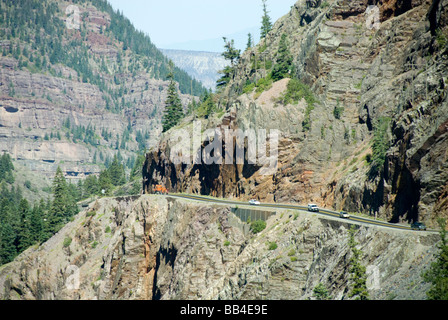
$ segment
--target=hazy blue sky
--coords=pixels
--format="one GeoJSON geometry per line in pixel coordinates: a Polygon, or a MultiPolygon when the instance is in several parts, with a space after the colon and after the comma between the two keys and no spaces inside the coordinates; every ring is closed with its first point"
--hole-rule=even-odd
{"type": "MultiPolygon", "coordinates": [[[[160,48],[173,48],[173,44],[189,43],[200,40],[203,46],[207,46],[207,43],[201,40],[220,39],[224,36],[245,32],[246,40],[248,30],[258,30],[261,24],[262,10],[262,0],[256,0],[128,0],[108,0],[113,7],[122,11],[127,18],[133,23],[136,28],[149,34],[152,41],[160,48]]],[[[296,0],[268,0],[267,4],[270,16],[273,22],[290,11],[296,0]]],[[[195,50],[193,43],[191,49],[195,50]]]]}

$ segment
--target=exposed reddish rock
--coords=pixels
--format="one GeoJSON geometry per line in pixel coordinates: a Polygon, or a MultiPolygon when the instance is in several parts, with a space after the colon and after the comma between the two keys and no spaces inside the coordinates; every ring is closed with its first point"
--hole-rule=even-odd
{"type": "Polygon", "coordinates": [[[437,216],[448,217],[444,191],[448,182],[446,155],[442,150],[448,149],[444,124],[447,120],[448,108],[446,86],[447,62],[432,25],[438,30],[444,30],[446,23],[447,1],[391,1],[379,1],[381,23],[378,30],[365,25],[368,1],[347,1],[329,2],[329,6],[320,6],[316,1],[298,1],[289,13],[279,20],[266,38],[267,48],[261,53],[258,47],[247,50],[242,56],[233,79],[221,95],[225,97],[228,114],[218,121],[210,123],[208,128],[227,126],[238,128],[276,129],[281,131],[278,172],[269,176],[260,176],[260,168],[249,165],[192,165],[176,166],[171,163],[169,136],[165,137],[160,145],[147,155],[147,161],[143,171],[146,187],[153,183],[164,183],[174,192],[190,192],[222,197],[257,198],[263,201],[315,203],[339,210],[359,211],[397,222],[422,220],[435,227],[437,216]],[[295,75],[312,88],[318,101],[310,113],[310,130],[304,130],[302,126],[307,109],[306,102],[285,106],[277,101],[283,90],[274,91],[281,87],[280,81],[261,95],[241,93],[248,82],[255,82],[268,74],[264,68],[254,70],[253,59],[275,61],[281,34],[289,34],[290,51],[294,57],[295,75]],[[372,145],[376,124],[383,118],[390,119],[390,126],[385,137],[390,146],[386,154],[387,160],[376,175],[371,173],[368,161],[374,152],[372,145]],[[344,108],[343,117],[336,120],[333,111],[336,106],[344,108]]]}

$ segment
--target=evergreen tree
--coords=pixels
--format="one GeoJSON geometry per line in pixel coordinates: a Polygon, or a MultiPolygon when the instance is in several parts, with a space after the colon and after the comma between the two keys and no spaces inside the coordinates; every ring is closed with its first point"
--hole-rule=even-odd
{"type": "Polygon", "coordinates": [[[118,159],[118,156],[115,156],[110,166],[107,170],[108,172],[108,176],[110,180],[110,183],[115,186],[120,186],[125,184],[126,182],[126,178],[124,166],[122,165],[118,159]]]}
{"type": "Polygon", "coordinates": [[[58,167],[53,181],[53,201],[51,205],[50,212],[50,231],[54,233],[58,231],[64,224],[68,222],[71,217],[77,214],[77,206],[75,200],[70,193],[68,185],[62,171],[60,167],[58,167]]]}
{"type": "Polygon", "coordinates": [[[251,33],[248,33],[248,41],[246,46],[246,50],[251,48],[254,45],[252,35],[251,33]]]}
{"type": "Polygon", "coordinates": [[[265,38],[267,34],[271,31],[272,27],[272,24],[270,16],[268,14],[267,6],[266,4],[267,0],[262,0],[263,10],[262,22],[261,31],[261,38],[265,38]]]}
{"type": "Polygon", "coordinates": [[[390,146],[388,134],[389,127],[391,119],[387,117],[380,117],[378,121],[374,126],[374,133],[372,149],[373,151],[372,160],[372,164],[369,173],[370,177],[375,177],[376,175],[382,173],[386,159],[386,153],[390,146]]]}
{"type": "Polygon", "coordinates": [[[146,158],[144,155],[140,154],[137,158],[136,160],[133,168],[130,175],[130,181],[134,181],[142,178],[142,169],[146,158]]]}
{"type": "Polygon", "coordinates": [[[22,199],[19,204],[20,226],[18,237],[18,251],[21,252],[25,250],[34,243],[33,236],[31,232],[31,209],[27,200],[26,199],[22,199]]]}
{"type": "Polygon", "coordinates": [[[331,296],[330,296],[326,287],[321,283],[319,283],[313,290],[313,297],[317,299],[315,300],[331,300],[331,296]]]}
{"type": "Polygon", "coordinates": [[[230,62],[230,65],[227,65],[223,70],[219,71],[219,74],[223,74],[221,78],[217,80],[217,88],[221,88],[226,86],[230,81],[233,74],[236,66],[239,61],[240,57],[240,50],[235,48],[234,40],[227,41],[227,37],[223,37],[225,50],[222,55],[226,60],[230,62]]]}
{"type": "Polygon", "coordinates": [[[99,186],[98,179],[95,175],[89,175],[85,180],[83,184],[83,192],[84,198],[90,197],[90,196],[94,195],[98,195],[100,194],[100,190],[99,186]]]}
{"type": "Polygon", "coordinates": [[[353,285],[352,290],[349,295],[350,298],[356,297],[356,300],[368,300],[369,296],[367,289],[367,282],[366,267],[362,265],[360,261],[362,254],[363,254],[361,250],[357,248],[358,243],[356,241],[354,236],[355,232],[355,228],[353,224],[349,231],[349,246],[352,252],[352,256],[350,260],[350,268],[351,278],[353,285]]]}
{"type": "Polygon", "coordinates": [[[12,184],[14,181],[13,173],[14,167],[10,155],[6,153],[4,153],[0,158],[0,181],[1,183],[4,179],[7,183],[12,184]]]}
{"type": "Polygon", "coordinates": [[[51,216],[51,220],[49,222],[51,225],[51,229],[55,231],[60,227],[64,220],[66,209],[66,204],[67,186],[65,178],[60,167],[58,167],[53,182],[53,194],[54,198],[50,212],[51,216]]]}
{"type": "Polygon", "coordinates": [[[223,37],[224,42],[225,44],[224,46],[226,50],[222,53],[222,55],[225,59],[229,61],[231,66],[234,67],[238,62],[240,58],[241,51],[240,50],[235,48],[234,40],[227,41],[227,37],[223,37]]]}
{"type": "Polygon", "coordinates": [[[430,269],[423,273],[423,278],[425,282],[431,283],[431,287],[427,294],[428,300],[448,300],[448,243],[446,225],[446,220],[441,217],[438,221],[440,228],[440,234],[441,240],[438,246],[439,251],[436,256],[436,260],[432,263],[430,269]]]}
{"type": "Polygon", "coordinates": [[[289,46],[288,41],[287,34],[282,34],[279,44],[279,47],[277,55],[277,62],[274,66],[271,76],[274,81],[280,80],[288,76],[292,69],[292,65],[293,59],[292,55],[289,50],[289,46]]]}
{"type": "Polygon", "coordinates": [[[113,185],[111,181],[110,175],[108,170],[105,170],[101,172],[98,179],[98,184],[100,192],[102,195],[110,195],[113,188],[113,185]],[[104,189],[104,194],[102,192],[104,189]]]}
{"type": "Polygon", "coordinates": [[[168,76],[170,82],[168,90],[168,94],[167,98],[165,102],[165,109],[162,121],[163,128],[163,132],[167,131],[178,124],[184,116],[182,104],[177,91],[176,83],[171,72],[168,76]]]}
{"type": "Polygon", "coordinates": [[[30,227],[29,225],[31,236],[32,234],[32,239],[33,243],[39,243],[45,240],[44,227],[44,212],[45,208],[44,201],[41,199],[40,203],[34,206],[31,212],[30,219],[30,227]]]}
{"type": "Polygon", "coordinates": [[[16,234],[12,226],[8,223],[2,223],[0,226],[0,240],[1,238],[0,247],[0,265],[11,262],[17,255],[17,251],[15,243],[16,238],[16,234]]]}

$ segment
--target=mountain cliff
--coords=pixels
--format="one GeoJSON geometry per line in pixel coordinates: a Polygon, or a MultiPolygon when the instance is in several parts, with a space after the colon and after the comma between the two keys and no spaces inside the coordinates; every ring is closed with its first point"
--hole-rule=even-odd
{"type": "MultiPolygon", "coordinates": [[[[362,212],[395,222],[422,220],[432,227],[436,218],[447,218],[447,107],[446,97],[447,51],[447,0],[411,1],[381,0],[371,21],[368,0],[336,1],[300,0],[275,24],[269,34],[256,46],[244,52],[230,74],[227,85],[213,95],[207,95],[180,125],[163,134],[159,143],[147,153],[143,171],[143,190],[150,194],[153,184],[162,183],[172,192],[184,192],[245,200],[253,197],[267,202],[316,203],[323,206],[362,212]],[[210,159],[178,164],[179,147],[184,147],[182,157],[204,155],[213,141],[204,134],[211,127],[215,134],[230,129],[279,130],[277,171],[265,173],[260,165],[251,163],[248,153],[254,148],[249,139],[242,144],[245,155],[240,163],[208,163],[210,159]],[[280,80],[276,78],[286,62],[290,61],[280,80]]],[[[437,255],[439,237],[434,233],[392,229],[300,211],[275,209],[266,220],[266,228],[256,232],[236,215],[236,208],[215,203],[207,204],[170,197],[144,194],[140,196],[97,199],[48,241],[28,248],[13,261],[0,267],[0,299],[152,299],[156,300],[185,299],[287,299],[298,300],[317,299],[316,294],[326,292],[327,299],[353,299],[353,259],[366,268],[370,299],[424,299],[430,286],[421,276],[437,255]]],[[[86,101],[102,101],[88,80],[82,86],[86,101]]],[[[19,116],[27,98],[21,98],[20,103],[5,105],[2,112],[19,116]]],[[[237,149],[226,140],[222,152],[208,154],[216,160],[237,149]]],[[[161,97],[166,82],[157,79],[159,86],[142,95],[161,97]]],[[[8,101],[26,93],[14,81],[8,101]]],[[[51,96],[35,103],[35,111],[59,99],[51,96]]],[[[14,64],[20,62],[7,53],[3,60],[15,73],[14,64]]],[[[139,82],[126,82],[122,90],[140,88],[139,82]]],[[[268,150],[275,144],[274,139],[260,140],[268,150]]],[[[77,118],[71,117],[60,125],[68,128],[77,118]]],[[[50,71],[34,76],[49,80],[50,71]]],[[[41,123],[44,117],[36,111],[34,117],[41,123]]],[[[89,114],[102,116],[95,108],[89,114]]],[[[51,113],[45,112],[45,119],[52,119],[51,113]]],[[[61,63],[62,70],[72,71],[61,63]]],[[[79,115],[76,109],[69,113],[79,115]]]]}
{"type": "MultiPolygon", "coordinates": [[[[153,183],[163,183],[173,191],[242,199],[257,198],[266,202],[315,203],[338,210],[359,211],[395,222],[423,221],[434,227],[438,217],[448,217],[447,187],[448,107],[446,91],[447,57],[447,1],[406,1],[384,0],[372,7],[368,0],[338,1],[301,0],[294,5],[289,13],[277,21],[266,37],[256,46],[245,51],[241,56],[225,88],[214,97],[218,112],[209,114],[206,118],[190,117],[185,122],[201,121],[202,132],[207,128],[217,128],[223,137],[226,129],[279,130],[278,153],[278,170],[269,175],[262,174],[260,166],[248,163],[247,155],[250,145],[245,144],[246,158],[244,164],[217,163],[210,165],[203,162],[176,164],[172,160],[179,142],[174,131],[163,136],[158,146],[148,153],[144,169],[144,188],[148,191],[153,183]],[[289,52],[291,58],[289,73],[277,82],[272,76],[285,60],[285,52],[289,52]]],[[[194,146],[190,155],[202,154],[210,143],[202,136],[202,145],[194,146]]],[[[181,127],[192,134],[193,130],[185,124],[181,127]]]]}
{"type": "MultiPolygon", "coordinates": [[[[98,172],[119,152],[125,164],[133,162],[138,154],[156,143],[161,132],[160,122],[168,87],[167,75],[170,70],[168,60],[151,42],[148,36],[136,30],[129,21],[103,0],[83,1],[0,1],[0,152],[8,152],[17,163],[47,177],[53,177],[57,167],[61,167],[68,178],[79,179],[98,172]]],[[[204,89],[200,83],[192,79],[176,66],[173,70],[175,80],[179,83],[181,98],[185,108],[195,95],[200,95],[204,89]]]]}
{"type": "MultiPolygon", "coordinates": [[[[320,285],[328,289],[328,296],[337,300],[350,298],[352,283],[350,269],[351,252],[348,233],[350,225],[341,220],[287,210],[275,212],[267,221],[266,229],[255,235],[226,205],[210,205],[159,196],[141,196],[98,200],[63,228],[58,234],[42,245],[30,248],[11,263],[0,267],[0,299],[47,300],[222,300],[296,300],[315,299],[314,289],[320,285]]],[[[423,300],[429,285],[422,281],[421,274],[431,263],[439,236],[433,234],[390,230],[372,226],[357,226],[355,238],[364,254],[361,263],[369,267],[369,294],[371,299],[385,300],[390,299],[423,300]]]]}

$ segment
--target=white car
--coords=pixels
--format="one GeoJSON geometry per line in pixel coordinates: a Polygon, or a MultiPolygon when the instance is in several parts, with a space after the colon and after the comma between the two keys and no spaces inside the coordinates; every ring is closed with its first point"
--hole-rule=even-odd
{"type": "Polygon", "coordinates": [[[349,219],[350,217],[350,216],[347,212],[341,211],[339,214],[340,218],[349,219]]]}
{"type": "Polygon", "coordinates": [[[252,199],[254,200],[250,200],[249,203],[251,205],[260,205],[260,202],[258,200],[252,199]]]}
{"type": "Polygon", "coordinates": [[[319,209],[317,205],[315,204],[309,204],[308,207],[308,211],[313,212],[319,212],[319,209]]]}

